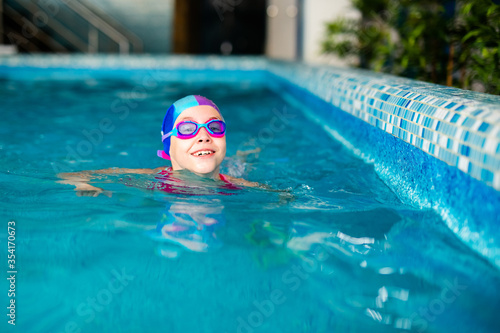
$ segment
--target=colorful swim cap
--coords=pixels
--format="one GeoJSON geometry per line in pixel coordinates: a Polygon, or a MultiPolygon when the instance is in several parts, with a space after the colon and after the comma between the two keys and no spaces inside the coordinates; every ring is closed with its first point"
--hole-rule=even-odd
{"type": "MultiPolygon", "coordinates": [[[[162,130],[161,134],[163,139],[164,135],[172,130],[175,122],[182,112],[192,107],[203,105],[208,105],[217,110],[222,117],[220,111],[216,105],[211,101],[203,96],[197,95],[189,95],[174,102],[168,109],[163,121],[162,130]]],[[[171,141],[171,137],[167,137],[162,140],[165,149],[156,151],[158,156],[165,159],[170,160],[169,152],[171,141]]]]}

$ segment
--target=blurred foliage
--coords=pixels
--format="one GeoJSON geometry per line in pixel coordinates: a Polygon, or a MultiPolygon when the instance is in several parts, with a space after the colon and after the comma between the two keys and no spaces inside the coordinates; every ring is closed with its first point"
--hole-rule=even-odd
{"type": "Polygon", "coordinates": [[[326,36],[322,46],[324,53],[330,53],[351,59],[360,67],[426,81],[469,89],[479,90],[494,94],[500,94],[500,9],[499,0],[352,0],[352,4],[361,14],[358,19],[343,18],[327,24],[326,36]]]}

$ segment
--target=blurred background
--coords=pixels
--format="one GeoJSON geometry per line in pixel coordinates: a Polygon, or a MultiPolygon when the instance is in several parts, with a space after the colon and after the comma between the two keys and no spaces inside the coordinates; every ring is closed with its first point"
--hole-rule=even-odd
{"type": "Polygon", "coordinates": [[[141,0],[0,0],[0,44],[11,45],[16,48],[4,47],[4,52],[38,52],[123,53],[174,54],[264,55],[269,57],[285,59],[305,59],[313,61],[325,56],[320,53],[321,40],[324,36],[326,22],[354,11],[348,0],[141,0]]]}
{"type": "Polygon", "coordinates": [[[359,67],[435,83],[500,95],[500,0],[244,0],[0,0],[0,54],[33,53],[99,53],[146,54],[237,55],[261,55],[269,58],[359,67]]]}

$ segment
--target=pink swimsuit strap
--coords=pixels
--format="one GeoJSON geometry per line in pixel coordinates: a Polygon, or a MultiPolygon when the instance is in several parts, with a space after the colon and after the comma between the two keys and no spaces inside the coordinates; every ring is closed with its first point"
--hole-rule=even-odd
{"type": "Polygon", "coordinates": [[[227,183],[231,183],[230,182],[227,178],[228,177],[222,174],[219,174],[220,179],[225,182],[227,183]]]}
{"type": "MultiPolygon", "coordinates": [[[[223,174],[219,174],[220,180],[221,180],[227,184],[230,185],[230,188],[235,189],[241,189],[230,182],[227,176],[223,174]]],[[[163,175],[169,175],[173,172],[172,167],[169,167],[165,169],[160,171],[158,174],[163,175]]]]}

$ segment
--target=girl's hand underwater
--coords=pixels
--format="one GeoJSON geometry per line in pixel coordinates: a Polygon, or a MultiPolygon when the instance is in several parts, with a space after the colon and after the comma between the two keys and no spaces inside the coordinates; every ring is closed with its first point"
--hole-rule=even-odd
{"type": "MultiPolygon", "coordinates": [[[[113,192],[103,190],[104,189],[91,185],[88,183],[92,177],[91,176],[91,172],[87,171],[81,171],[83,172],[65,173],[60,173],[56,176],[63,179],[57,182],[61,184],[66,184],[75,186],[76,196],[85,196],[96,197],[102,194],[111,197],[113,192]]],[[[97,171],[97,173],[113,173],[114,169],[113,171],[104,170],[107,172],[102,172],[97,171]]]]}
{"type": "Polygon", "coordinates": [[[109,191],[105,191],[104,189],[85,183],[81,183],[83,184],[78,184],[75,189],[77,197],[78,196],[87,196],[96,197],[100,195],[98,194],[102,194],[107,196],[111,198],[112,194],[113,193],[109,191]]]}

